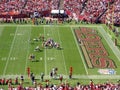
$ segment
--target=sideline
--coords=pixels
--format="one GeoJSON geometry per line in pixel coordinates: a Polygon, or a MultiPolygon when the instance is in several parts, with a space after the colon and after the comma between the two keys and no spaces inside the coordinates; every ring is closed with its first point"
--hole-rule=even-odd
{"type": "Polygon", "coordinates": [[[116,47],[118,46],[115,46],[114,42],[110,39],[108,34],[106,32],[102,26],[100,26],[100,29],[98,28],[99,31],[102,35],[108,44],[112,51],[118,59],[120,62],[120,50],[116,47]]]}
{"type": "MultiPolygon", "coordinates": [[[[104,80],[109,79],[110,80],[111,79],[115,79],[119,80],[120,79],[120,75],[74,75],[72,76],[73,80],[76,79],[84,79],[88,80],[93,79],[102,79],[100,80],[106,79],[104,80]]],[[[16,77],[20,78],[22,76],[20,75],[16,75],[18,74],[14,75],[8,75],[2,76],[1,74],[0,78],[5,78],[8,79],[6,78],[10,79],[8,78],[15,79],[16,77]]],[[[63,75],[64,80],[65,79],[69,79],[69,75],[63,75]]],[[[40,79],[40,75],[35,75],[36,79],[40,79]]],[[[48,79],[49,77],[49,75],[45,75],[44,79],[48,79]]],[[[28,79],[28,75],[24,75],[24,79],[28,79]]]]}

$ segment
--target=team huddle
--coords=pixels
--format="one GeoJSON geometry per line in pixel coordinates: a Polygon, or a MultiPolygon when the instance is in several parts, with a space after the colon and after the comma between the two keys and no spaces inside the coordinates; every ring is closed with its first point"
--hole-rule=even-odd
{"type": "MultiPolygon", "coordinates": [[[[54,40],[51,38],[49,38],[45,39],[44,35],[41,35],[41,34],[37,37],[39,38],[34,38],[29,40],[29,42],[30,42],[32,46],[33,43],[33,45],[37,43],[38,42],[39,42],[43,45],[37,45],[34,49],[35,52],[40,52],[44,50],[42,49],[45,49],[50,48],[48,49],[56,48],[57,50],[61,50],[62,48],[59,43],[54,40]]],[[[29,55],[29,60],[34,61],[35,61],[35,55],[33,53],[29,55]]]]}

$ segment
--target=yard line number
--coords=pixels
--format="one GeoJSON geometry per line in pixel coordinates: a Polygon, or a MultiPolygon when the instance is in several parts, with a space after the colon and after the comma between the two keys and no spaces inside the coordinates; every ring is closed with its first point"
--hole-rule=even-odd
{"type": "Polygon", "coordinates": [[[11,61],[14,61],[18,59],[15,57],[9,57],[9,59],[6,57],[2,57],[1,60],[3,61],[7,61],[7,59],[11,61]]]}

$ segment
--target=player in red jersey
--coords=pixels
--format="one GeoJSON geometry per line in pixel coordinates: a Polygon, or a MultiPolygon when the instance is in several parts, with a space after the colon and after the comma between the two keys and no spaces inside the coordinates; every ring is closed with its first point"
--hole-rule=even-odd
{"type": "Polygon", "coordinates": [[[72,78],[73,68],[71,65],[69,72],[69,78],[71,79],[72,78]]]}
{"type": "Polygon", "coordinates": [[[4,85],[5,85],[5,79],[4,77],[1,81],[1,84],[4,85]]]}
{"type": "Polygon", "coordinates": [[[18,82],[18,77],[16,77],[15,79],[15,83],[17,86],[18,82]]]}
{"type": "Polygon", "coordinates": [[[30,67],[27,67],[27,72],[29,78],[30,76],[30,67]]]}
{"type": "Polygon", "coordinates": [[[88,86],[90,86],[90,90],[94,90],[94,83],[91,79],[90,81],[90,85],[88,86]]]}

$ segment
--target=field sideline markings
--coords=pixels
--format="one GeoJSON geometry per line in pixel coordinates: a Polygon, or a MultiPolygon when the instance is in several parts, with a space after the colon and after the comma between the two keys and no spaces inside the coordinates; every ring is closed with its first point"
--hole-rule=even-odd
{"type": "Polygon", "coordinates": [[[3,72],[3,77],[5,75],[8,64],[10,56],[12,52],[13,46],[15,41],[16,35],[18,29],[18,25],[17,28],[15,32],[15,35],[13,39],[12,44],[10,48],[10,52],[9,52],[6,64],[3,72]]]}
{"type": "MultiPolygon", "coordinates": [[[[30,45],[29,41],[26,43],[28,43],[27,47],[28,45],[27,50],[26,61],[25,66],[25,70],[24,75],[25,75],[27,67],[28,57],[30,45]]],[[[29,40],[30,40],[31,32],[31,26],[30,28],[29,36],[29,40]]]]}
{"type": "MultiPolygon", "coordinates": [[[[45,68],[45,75],[47,75],[47,63],[46,58],[47,60],[46,55],[46,48],[44,54],[45,68]]],[[[45,25],[44,27],[44,36],[45,34],[45,25]]]]}
{"type": "Polygon", "coordinates": [[[101,28],[101,30],[98,29],[100,33],[101,33],[105,40],[106,40],[107,43],[107,42],[113,53],[114,52],[115,55],[118,59],[120,61],[120,52],[117,47],[115,46],[113,42],[110,38],[108,38],[109,37],[108,34],[106,34],[106,31],[103,29],[102,25],[100,28],[101,28]],[[105,32],[103,33],[103,32],[105,32]],[[102,30],[102,31],[101,31],[102,30]],[[105,34],[106,34],[106,35],[105,34]],[[107,35],[107,36],[106,35],[107,35]]]}
{"type": "MultiPolygon", "coordinates": [[[[63,49],[62,51],[62,55],[64,63],[65,71],[67,76],[67,69],[66,66],[67,68],[66,64],[65,59],[63,52],[63,49]]],[[[61,41],[59,30],[59,27],[58,30],[58,36],[60,43],[61,41]]]]}
{"type": "Polygon", "coordinates": [[[85,69],[87,75],[88,75],[88,71],[86,66],[85,61],[83,57],[82,52],[81,52],[79,47],[75,36],[73,30],[71,26],[70,29],[71,27],[71,31],[73,35],[75,41],[80,55],[85,69]]]}
{"type": "Polygon", "coordinates": [[[58,27],[71,27],[69,26],[74,27],[80,27],[78,26],[83,27],[100,27],[102,25],[86,25],[82,24],[78,25],[34,25],[30,24],[22,25],[18,24],[16,25],[0,25],[0,27],[7,26],[17,26],[22,27],[26,26],[27,27],[31,26],[35,27],[33,26],[42,27],[47,27],[51,26],[58,27]]]}
{"type": "MultiPolygon", "coordinates": [[[[119,80],[120,79],[120,75],[73,75],[73,77],[72,75],[73,79],[84,79],[88,80],[93,79],[102,79],[100,80],[107,79],[118,79],[119,80]]],[[[16,75],[13,74],[9,74],[11,75],[6,75],[2,76],[1,74],[0,78],[7,78],[5,79],[10,78],[15,79],[17,76],[20,80],[21,75],[19,74],[14,74],[16,75]]],[[[69,76],[68,75],[64,75],[63,73],[63,78],[65,79],[69,79],[69,76]]],[[[40,79],[40,75],[38,74],[35,75],[36,79],[40,79]]],[[[28,79],[28,75],[23,75],[24,77],[24,79],[28,79]]],[[[45,75],[44,79],[48,79],[49,77],[49,75],[45,75]]]]}

